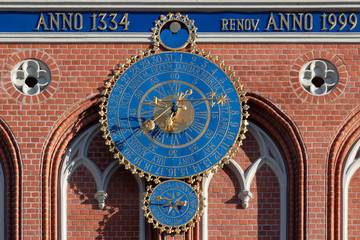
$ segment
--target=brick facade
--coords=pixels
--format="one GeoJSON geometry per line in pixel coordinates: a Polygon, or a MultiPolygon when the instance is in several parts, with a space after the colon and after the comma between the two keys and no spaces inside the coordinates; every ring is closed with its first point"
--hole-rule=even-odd
{"type": "MultiPolygon", "coordinates": [[[[360,45],[356,44],[221,44],[214,44],[198,44],[198,47],[217,55],[233,68],[249,93],[250,121],[270,137],[281,154],[285,165],[288,185],[286,191],[287,239],[342,239],[342,178],[348,153],[359,140],[360,59],[359,55],[360,45]],[[339,72],[339,84],[331,94],[318,97],[306,93],[299,84],[298,75],[302,64],[314,59],[324,59],[335,65],[339,72]]],[[[64,44],[2,44],[0,46],[1,83],[0,94],[0,155],[5,179],[6,231],[7,239],[60,239],[60,172],[65,156],[71,145],[79,135],[98,123],[98,107],[100,103],[100,94],[111,70],[120,62],[149,47],[149,44],[74,43],[64,44]],[[12,85],[10,79],[11,70],[20,61],[29,58],[37,59],[48,65],[52,75],[51,85],[42,93],[31,97],[20,94],[12,85]]],[[[244,209],[238,195],[242,189],[232,170],[227,167],[215,173],[210,182],[208,192],[208,239],[280,239],[280,208],[279,181],[272,168],[265,163],[257,171],[251,185],[252,196],[248,208],[244,209]]],[[[94,178],[88,169],[82,165],[76,169],[69,179],[67,189],[67,239],[139,239],[139,189],[134,176],[121,167],[111,178],[108,188],[109,197],[103,210],[99,209],[98,204],[94,196],[97,190],[94,178]]],[[[358,214],[359,196],[359,169],[351,180],[349,188],[349,239],[357,239],[360,218],[358,214]]],[[[234,159],[245,172],[261,155],[259,145],[249,131],[244,145],[234,159]]],[[[88,156],[103,172],[112,160],[99,134],[88,145],[88,156]]],[[[162,237],[146,223],[144,233],[151,239],[175,239],[170,236],[162,237]]],[[[196,240],[202,235],[201,222],[184,238],[196,240]]]]}

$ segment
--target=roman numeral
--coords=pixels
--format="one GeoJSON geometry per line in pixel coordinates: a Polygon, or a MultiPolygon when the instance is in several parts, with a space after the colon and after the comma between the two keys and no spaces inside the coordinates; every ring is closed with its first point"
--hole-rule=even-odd
{"type": "Polygon", "coordinates": [[[201,111],[203,112],[197,111],[195,113],[195,118],[207,119],[209,116],[209,115],[207,111],[201,111]]]}
{"type": "Polygon", "coordinates": [[[163,86],[162,84],[161,86],[158,86],[160,87],[154,89],[154,91],[156,91],[159,95],[160,96],[156,96],[161,99],[162,98],[163,98],[168,95],[163,86]]]}
{"type": "Polygon", "coordinates": [[[178,134],[171,134],[171,145],[179,145],[180,143],[179,144],[178,134]]]}
{"type": "Polygon", "coordinates": [[[152,118],[154,115],[154,110],[153,109],[148,111],[144,111],[141,113],[141,117],[148,118],[152,118]]]}
{"type": "Polygon", "coordinates": [[[193,129],[197,134],[201,134],[200,133],[204,128],[205,124],[197,121],[196,120],[195,118],[192,124],[189,129],[192,131],[193,129]]]}
{"type": "Polygon", "coordinates": [[[170,88],[172,89],[173,95],[177,95],[180,91],[180,83],[171,83],[170,88]]]}

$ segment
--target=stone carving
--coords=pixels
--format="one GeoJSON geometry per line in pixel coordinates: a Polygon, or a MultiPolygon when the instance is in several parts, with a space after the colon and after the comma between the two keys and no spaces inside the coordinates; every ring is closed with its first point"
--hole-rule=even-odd
{"type": "Polygon", "coordinates": [[[98,203],[99,208],[103,210],[105,207],[105,201],[107,200],[108,196],[108,195],[105,191],[101,190],[99,191],[95,194],[94,195],[95,199],[99,202],[98,203]]]}
{"type": "Polygon", "coordinates": [[[33,59],[28,59],[22,61],[16,65],[12,72],[11,79],[12,83],[16,88],[18,90],[22,93],[26,95],[36,95],[40,93],[45,90],[48,85],[50,84],[50,80],[51,76],[50,71],[46,65],[40,61],[33,59]]]}
{"type": "Polygon", "coordinates": [[[300,82],[303,88],[308,92],[313,95],[322,96],[320,95],[325,95],[331,92],[335,88],[339,78],[338,73],[334,65],[327,61],[321,60],[312,60],[303,66],[299,74],[300,82]]]}

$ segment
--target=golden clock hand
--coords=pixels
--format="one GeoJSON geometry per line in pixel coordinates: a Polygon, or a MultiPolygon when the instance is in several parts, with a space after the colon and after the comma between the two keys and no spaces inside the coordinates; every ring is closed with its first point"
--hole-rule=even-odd
{"type": "MultiPolygon", "coordinates": [[[[155,97],[154,96],[153,101],[142,103],[142,105],[147,105],[151,106],[158,107],[162,108],[171,107],[171,105],[164,104],[164,102],[173,102],[173,100],[164,100],[157,98],[159,97],[155,97]]],[[[177,101],[181,100],[187,96],[191,95],[193,92],[191,88],[184,93],[180,92],[177,94],[179,97],[179,99],[177,101]]]]}
{"type": "MultiPolygon", "coordinates": [[[[154,119],[153,120],[151,119],[145,120],[142,126],[142,130],[145,131],[150,131],[154,129],[155,127],[155,121],[159,119],[162,116],[168,111],[173,108],[174,108],[173,103],[172,105],[168,107],[160,114],[154,119]]],[[[177,99],[171,100],[171,102],[175,103],[180,100],[181,100],[187,96],[191,95],[193,92],[191,88],[184,93],[181,92],[177,95],[179,95],[179,99],[177,99]]],[[[164,100],[159,99],[156,97],[154,97],[154,102],[148,103],[146,104],[152,106],[154,106],[150,104],[153,103],[155,107],[155,105],[160,101],[160,102],[164,100]]],[[[177,108],[176,106],[176,110],[172,111],[176,113],[174,114],[172,114],[171,121],[171,125],[168,127],[170,127],[173,125],[174,121],[174,115],[176,114],[177,108]]]]}
{"type": "MultiPolygon", "coordinates": [[[[182,99],[180,100],[179,98],[178,102],[191,101],[208,101],[217,100],[217,103],[222,105],[226,103],[227,100],[231,100],[228,98],[226,98],[226,95],[222,95],[222,94],[220,95],[216,98],[210,98],[194,99],[182,99]]],[[[162,102],[171,102],[171,100],[162,100],[162,102]]]]}
{"type": "Polygon", "coordinates": [[[154,198],[157,200],[166,200],[171,202],[172,200],[168,198],[164,197],[166,198],[164,198],[160,196],[155,196],[154,198]]]}
{"type": "MultiPolygon", "coordinates": [[[[146,102],[141,104],[143,105],[147,105],[155,107],[165,108],[168,107],[172,107],[168,105],[163,103],[165,101],[163,100],[162,100],[156,97],[154,97],[154,100],[150,102],[146,102]]],[[[170,100],[169,102],[171,102],[170,100]]]]}
{"type": "Polygon", "coordinates": [[[176,206],[182,206],[186,207],[187,203],[187,201],[176,201],[176,206]]]}
{"type": "Polygon", "coordinates": [[[166,109],[154,119],[149,119],[144,121],[142,127],[141,127],[143,131],[150,131],[154,129],[155,127],[155,121],[161,117],[163,115],[169,110],[171,109],[171,106],[166,109]]]}

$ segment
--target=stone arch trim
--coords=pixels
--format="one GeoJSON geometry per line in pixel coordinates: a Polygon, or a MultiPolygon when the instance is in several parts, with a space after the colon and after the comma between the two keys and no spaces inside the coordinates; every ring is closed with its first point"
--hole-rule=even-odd
{"type": "Polygon", "coordinates": [[[59,170],[63,156],[65,153],[67,147],[75,135],[98,122],[99,118],[98,109],[101,101],[99,95],[96,95],[85,100],[77,104],[60,118],[53,127],[43,147],[41,168],[41,202],[42,220],[41,224],[42,232],[42,239],[47,239],[51,240],[58,239],[58,197],[58,187],[60,183],[58,177],[59,170]]]}
{"type": "Polygon", "coordinates": [[[270,101],[263,96],[251,91],[248,95],[249,99],[248,104],[250,107],[249,112],[250,116],[249,120],[261,128],[278,144],[278,148],[282,151],[284,160],[288,169],[289,197],[289,239],[305,239],[306,235],[307,214],[306,193],[307,184],[306,179],[307,172],[306,171],[306,149],[298,128],[289,116],[270,101]]]}
{"type": "Polygon", "coordinates": [[[328,149],[327,164],[327,181],[326,185],[327,191],[327,210],[326,215],[327,239],[341,239],[341,219],[342,181],[344,166],[348,154],[353,146],[360,137],[360,107],[356,107],[352,112],[343,122],[338,129],[328,149]]]}
{"type": "Polygon", "coordinates": [[[21,225],[22,213],[22,169],[22,165],[20,149],[14,136],[10,128],[4,120],[0,116],[0,158],[2,162],[4,170],[5,179],[4,179],[6,183],[5,188],[7,195],[5,200],[7,206],[5,235],[10,239],[16,240],[21,239],[22,223],[21,225]]]}
{"type": "MultiPolygon", "coordinates": [[[[66,152],[63,158],[59,171],[59,177],[60,192],[59,190],[60,208],[59,216],[60,222],[60,227],[59,227],[61,239],[67,239],[67,218],[68,214],[67,196],[68,184],[71,176],[76,172],[78,168],[82,166],[87,170],[94,180],[94,183],[96,188],[96,192],[94,192],[94,197],[98,202],[98,208],[104,210],[108,196],[108,187],[111,179],[120,169],[125,170],[115,159],[109,164],[105,170],[101,170],[93,160],[87,156],[88,146],[99,133],[102,133],[100,129],[101,123],[93,124],[77,135],[66,148],[66,152]]],[[[137,175],[131,175],[137,184],[138,190],[138,199],[139,203],[143,201],[143,194],[145,191],[145,181],[137,175]]],[[[139,239],[144,239],[145,235],[145,222],[144,220],[142,207],[140,203],[138,207],[139,211],[139,239]]]]}

